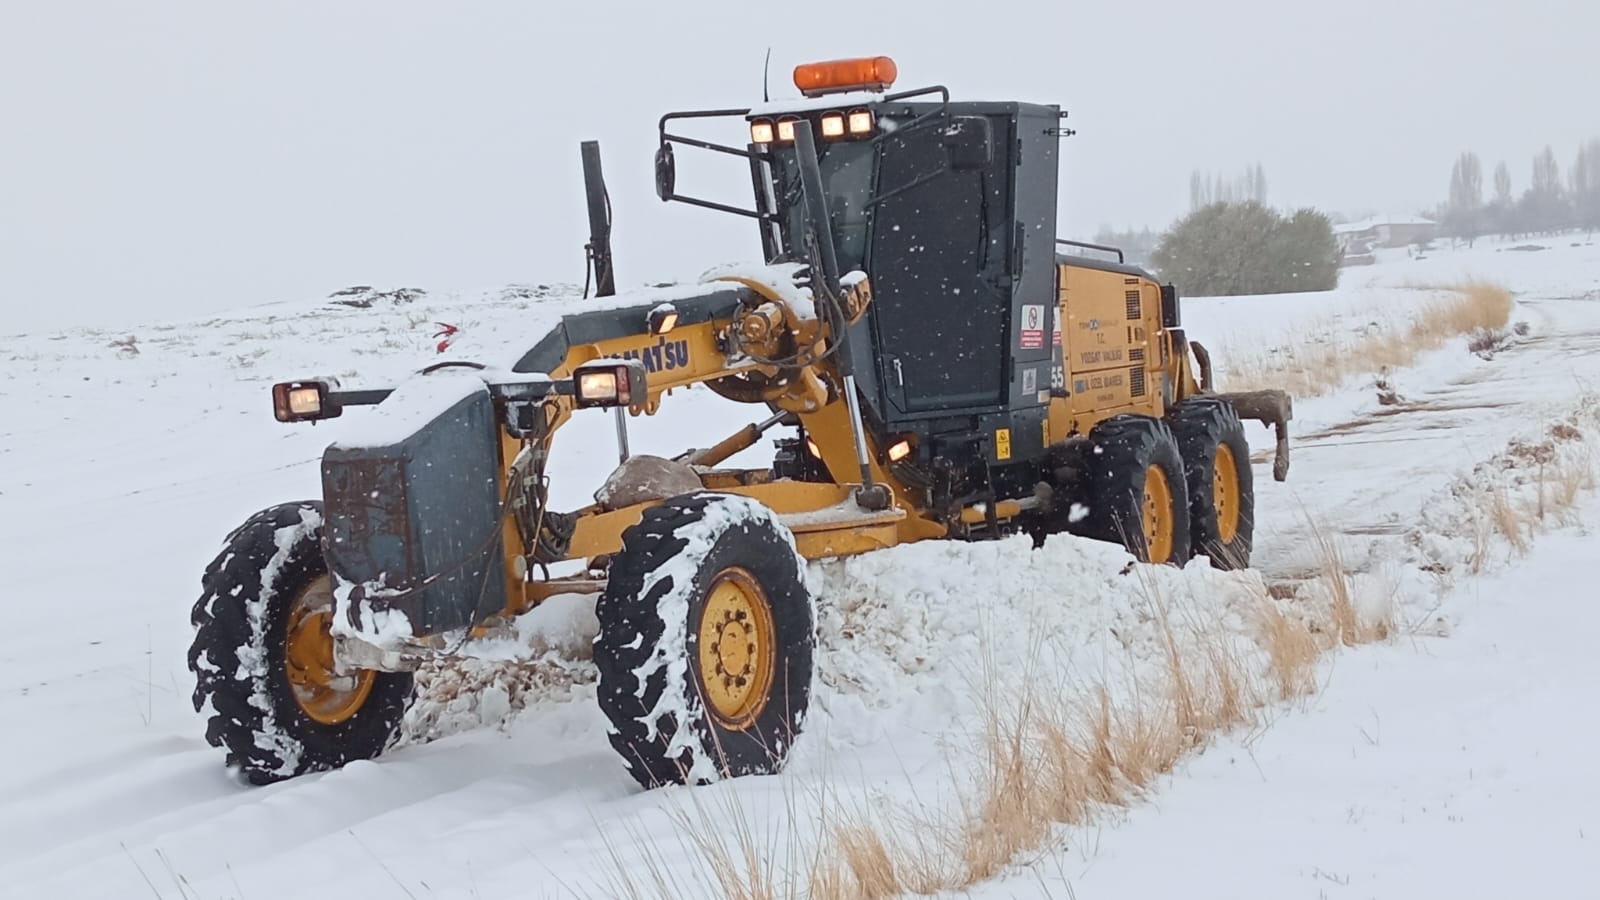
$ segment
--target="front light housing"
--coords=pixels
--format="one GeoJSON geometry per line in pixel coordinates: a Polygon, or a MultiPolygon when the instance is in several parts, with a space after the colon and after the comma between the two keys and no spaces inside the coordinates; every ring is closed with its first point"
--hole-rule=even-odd
{"type": "Polygon", "coordinates": [[[824,138],[837,138],[845,135],[845,119],[843,115],[837,112],[824,114],[820,120],[820,130],[824,138]]]}
{"type": "Polygon", "coordinates": [[[651,310],[647,318],[647,323],[650,333],[657,335],[663,335],[673,330],[679,322],[680,314],[676,307],[670,303],[662,303],[651,310]]]}
{"type": "Polygon", "coordinates": [[[851,111],[848,115],[847,123],[849,133],[853,135],[862,135],[870,133],[873,127],[873,118],[870,110],[858,109],[851,111]]]}
{"type": "Polygon", "coordinates": [[[329,401],[330,385],[322,381],[298,381],[274,384],[271,389],[275,418],[281,422],[315,421],[337,417],[342,413],[342,407],[329,401]]]}
{"type": "Polygon", "coordinates": [[[774,124],[769,120],[760,119],[750,122],[751,137],[752,143],[764,145],[772,143],[775,136],[774,124]]]}
{"type": "Polygon", "coordinates": [[[572,384],[575,406],[579,408],[628,406],[641,404],[647,397],[646,370],[640,360],[601,359],[582,364],[575,371],[572,384]]]}

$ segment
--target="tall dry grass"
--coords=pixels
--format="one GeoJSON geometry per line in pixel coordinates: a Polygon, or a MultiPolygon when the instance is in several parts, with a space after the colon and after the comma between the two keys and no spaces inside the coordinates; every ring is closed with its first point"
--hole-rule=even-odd
{"type": "MultiPolygon", "coordinates": [[[[1197,614],[1174,617],[1174,604],[1147,581],[1144,586],[1159,645],[1158,665],[1150,667],[1130,654],[1125,671],[1141,673],[1119,694],[1106,681],[1083,683],[1041,665],[1039,654],[1008,670],[986,657],[977,689],[985,700],[971,740],[970,770],[964,775],[959,757],[951,762],[956,802],[902,807],[822,796],[811,798],[820,812],[800,812],[796,797],[788,799],[789,822],[776,833],[758,833],[731,800],[707,805],[690,790],[691,806],[672,815],[680,851],[691,858],[687,868],[700,873],[696,886],[739,900],[876,900],[903,895],[960,891],[994,877],[1026,855],[1046,847],[1059,826],[1083,826],[1140,800],[1190,753],[1225,732],[1259,724],[1268,705],[1316,691],[1316,661],[1324,651],[1388,634],[1362,621],[1350,573],[1335,569],[1343,561],[1331,539],[1316,583],[1331,603],[1307,604],[1260,594],[1258,627],[1247,637],[1197,614]]],[[[615,896],[638,900],[681,896],[685,888],[658,836],[632,833],[627,852],[612,845],[610,891],[615,896]]]]}
{"type": "Polygon", "coordinates": [[[1279,601],[1269,597],[1263,599],[1258,609],[1256,621],[1259,642],[1267,654],[1268,669],[1276,688],[1276,700],[1289,701],[1312,692],[1316,685],[1316,664],[1322,653],[1311,626],[1299,617],[1290,615],[1279,601]]]}
{"type": "MultiPolygon", "coordinates": [[[[741,900],[868,900],[964,891],[1051,844],[1059,826],[1088,826],[1146,796],[1191,753],[1221,734],[1263,724],[1271,706],[1315,694],[1319,659],[1343,647],[1385,640],[1394,633],[1392,597],[1351,570],[1337,535],[1319,523],[1307,522],[1316,564],[1307,579],[1262,589],[1247,637],[1196,615],[1175,615],[1175,605],[1149,582],[1143,582],[1158,644],[1157,666],[1129,654],[1125,671],[1141,672],[1119,692],[1106,681],[1081,682],[1042,666],[1038,654],[1009,670],[986,656],[976,690],[984,701],[965,756],[952,758],[951,794],[957,801],[904,806],[818,794],[798,799],[785,781],[787,821],[764,831],[753,828],[734,794],[703,804],[697,791],[685,791],[691,805],[672,814],[673,836],[630,832],[625,849],[610,841],[610,896],[639,900],[709,893],[741,900]]],[[[1530,494],[1484,490],[1485,543],[1516,547],[1513,534],[1529,540],[1541,517],[1556,516],[1597,482],[1594,455],[1570,451],[1545,459],[1530,494]],[[1502,529],[1493,519],[1499,503],[1518,525],[1502,529]]],[[[1558,426],[1551,440],[1579,442],[1558,426]]]]}
{"type": "Polygon", "coordinates": [[[1270,347],[1225,345],[1220,378],[1224,390],[1244,391],[1280,388],[1297,397],[1320,396],[1354,379],[1410,365],[1422,353],[1438,349],[1454,338],[1479,332],[1501,333],[1508,324],[1514,303],[1511,291],[1501,285],[1475,280],[1449,284],[1409,284],[1404,287],[1437,292],[1440,296],[1421,305],[1409,319],[1377,320],[1372,327],[1353,333],[1331,319],[1298,330],[1307,336],[1270,347]]]}
{"type": "Polygon", "coordinates": [[[1571,415],[1551,425],[1544,440],[1533,442],[1513,440],[1485,465],[1486,475],[1475,474],[1458,482],[1455,493],[1463,498],[1472,546],[1466,563],[1470,574],[1480,574],[1496,562],[1503,547],[1508,556],[1526,554],[1538,534],[1554,527],[1577,524],[1576,510],[1585,492],[1594,490],[1600,477],[1600,464],[1583,428],[1600,425],[1600,400],[1586,394],[1571,415]]]}
{"type": "MultiPolygon", "coordinates": [[[[1191,753],[1223,733],[1262,724],[1270,706],[1316,693],[1319,658],[1342,647],[1389,639],[1394,632],[1392,596],[1351,570],[1337,535],[1318,523],[1307,521],[1316,563],[1306,580],[1263,587],[1247,637],[1197,615],[1174,616],[1176,606],[1147,580],[1143,584],[1160,651],[1154,668],[1128,650],[1125,670],[1141,672],[1118,693],[1105,681],[1082,682],[1041,665],[1038,649],[1019,667],[1004,668],[985,655],[982,677],[973,688],[985,702],[964,756],[951,759],[953,802],[900,806],[819,793],[802,799],[784,782],[787,821],[756,829],[734,793],[703,803],[699,791],[684,791],[690,805],[671,814],[671,836],[632,829],[622,843],[608,837],[610,896],[639,900],[709,894],[745,900],[880,900],[901,895],[964,891],[1049,845],[1060,826],[1087,826],[1140,800],[1191,753]]],[[[1600,426],[1600,398],[1551,428],[1550,445],[1513,445],[1495,460],[1537,469],[1515,494],[1499,484],[1480,486],[1477,497],[1483,528],[1479,547],[1523,546],[1544,523],[1572,509],[1600,475],[1581,428],[1600,426]]]]}

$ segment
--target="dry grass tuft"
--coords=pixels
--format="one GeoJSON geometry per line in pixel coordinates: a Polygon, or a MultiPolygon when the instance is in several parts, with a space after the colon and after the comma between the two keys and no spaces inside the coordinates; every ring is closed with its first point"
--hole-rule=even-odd
{"type": "MultiPolygon", "coordinates": [[[[962,844],[962,856],[968,884],[992,877],[1020,853],[1041,844],[1051,823],[1044,811],[1047,801],[1036,788],[1040,763],[1035,741],[1040,717],[1037,694],[1024,686],[1015,714],[1004,717],[1001,706],[988,706],[982,747],[984,771],[980,772],[976,803],[970,804],[962,844]]],[[[997,683],[994,696],[1008,696],[1017,692],[997,683]]]]}
{"type": "Polygon", "coordinates": [[[1525,553],[1529,545],[1529,519],[1537,519],[1537,512],[1530,513],[1527,507],[1515,503],[1507,490],[1503,488],[1495,488],[1488,494],[1489,510],[1489,520],[1493,523],[1495,531],[1517,553],[1525,553]]]}
{"type": "Polygon", "coordinates": [[[1298,397],[1320,396],[1354,378],[1408,366],[1423,352],[1435,350],[1460,335],[1492,336],[1483,339],[1485,348],[1502,346],[1514,301],[1512,293],[1502,286],[1478,280],[1445,285],[1405,285],[1416,289],[1438,291],[1450,296],[1425,303],[1407,322],[1374,322],[1355,335],[1332,319],[1312,326],[1302,332],[1313,336],[1270,348],[1228,346],[1222,357],[1227,363],[1222,380],[1227,391],[1244,391],[1281,388],[1298,397]]]}
{"type": "Polygon", "coordinates": [[[1316,664],[1321,652],[1311,627],[1302,620],[1287,615],[1277,602],[1269,599],[1261,604],[1257,617],[1258,640],[1268,656],[1269,670],[1277,685],[1277,699],[1285,701],[1311,693],[1316,685],[1316,664]]]}
{"type": "Polygon", "coordinates": [[[1334,535],[1317,523],[1308,523],[1318,564],[1317,584],[1327,601],[1328,634],[1334,642],[1346,646],[1354,646],[1387,639],[1393,630],[1391,598],[1357,596],[1355,588],[1356,579],[1345,559],[1342,546],[1334,535]]]}
{"type": "MultiPolygon", "coordinates": [[[[894,853],[878,830],[866,825],[855,825],[838,828],[834,833],[834,842],[840,858],[854,883],[849,886],[851,895],[869,900],[898,896],[906,891],[898,875],[894,853]]],[[[846,885],[842,880],[834,883],[835,896],[843,896],[846,885]]],[[[816,889],[824,886],[813,879],[812,896],[825,896],[816,889]]]]}
{"type": "Polygon", "coordinates": [[[1585,398],[1573,415],[1550,426],[1547,440],[1534,442],[1512,439],[1503,451],[1456,484],[1455,493],[1464,499],[1473,546],[1467,560],[1469,573],[1479,574],[1488,567],[1502,545],[1512,554],[1526,554],[1538,532],[1555,525],[1575,524],[1576,510],[1584,492],[1596,488],[1597,459],[1580,426],[1592,402],[1585,398]]]}

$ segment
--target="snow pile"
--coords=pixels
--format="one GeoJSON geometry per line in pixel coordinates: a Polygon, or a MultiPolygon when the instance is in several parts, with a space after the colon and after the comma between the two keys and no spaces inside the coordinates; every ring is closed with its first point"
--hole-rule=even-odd
{"type": "Polygon", "coordinates": [[[599,626],[594,613],[596,595],[555,595],[530,612],[506,623],[500,632],[464,644],[459,658],[427,663],[416,674],[418,696],[407,711],[402,731],[402,743],[421,743],[481,727],[506,728],[519,712],[536,705],[559,705],[574,701],[593,705],[596,671],[592,661],[592,643],[599,626]]]}
{"type": "Polygon", "coordinates": [[[1513,552],[1523,551],[1536,532],[1571,523],[1579,492],[1595,488],[1596,462],[1600,457],[1600,394],[1583,396],[1566,415],[1525,436],[1511,439],[1503,449],[1458,477],[1420,512],[1420,524],[1406,535],[1411,561],[1424,571],[1443,576],[1459,576],[1503,568],[1513,552]]]}
{"type": "MultiPolygon", "coordinates": [[[[1169,626],[1182,645],[1224,632],[1244,638],[1268,592],[1258,571],[1219,572],[1200,557],[1184,568],[1135,564],[1121,547],[1060,534],[1036,550],[1024,535],[982,543],[924,542],[855,557],[808,563],[807,584],[817,604],[816,705],[829,716],[828,743],[857,746],[882,736],[881,712],[908,705],[918,696],[953,713],[970,712],[987,659],[997,661],[1009,679],[1027,669],[1128,689],[1161,665],[1163,631],[1169,626]]],[[[522,709],[571,701],[596,679],[587,644],[596,630],[592,597],[556,597],[522,620],[501,638],[467,644],[468,659],[432,665],[419,672],[419,699],[407,716],[407,741],[423,741],[482,726],[502,726],[522,709]]],[[[662,610],[665,621],[682,623],[685,609],[662,610]]]]}
{"type": "Polygon", "coordinates": [[[909,695],[921,693],[953,714],[981,699],[983,683],[996,674],[1008,681],[1027,670],[1128,689],[1160,663],[1163,634],[1168,624],[1182,644],[1223,629],[1243,634],[1267,591],[1259,572],[1222,572],[1198,558],[1182,569],[1133,563],[1123,547],[1057,534],[1036,550],[1025,535],[984,543],[923,542],[844,559],[813,562],[809,569],[811,589],[819,598],[819,701],[832,716],[830,739],[848,744],[873,740],[882,728],[870,712],[905,704],[909,695]]]}

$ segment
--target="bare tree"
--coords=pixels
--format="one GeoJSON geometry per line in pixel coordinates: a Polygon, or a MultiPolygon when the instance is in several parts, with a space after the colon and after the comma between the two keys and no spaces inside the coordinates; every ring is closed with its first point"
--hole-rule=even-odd
{"type": "Polygon", "coordinates": [[[1552,148],[1547,146],[1535,158],[1533,162],[1531,186],[1521,200],[1523,227],[1531,231],[1553,232],[1568,227],[1570,218],[1568,211],[1568,200],[1560,174],[1560,168],[1552,148]]]}
{"type": "Polygon", "coordinates": [[[1196,170],[1191,173],[1190,184],[1191,211],[1216,203],[1255,203],[1265,205],[1267,196],[1267,181],[1263,167],[1259,162],[1246,167],[1239,175],[1230,176],[1219,173],[1206,173],[1196,170]]]}
{"type": "Polygon", "coordinates": [[[1494,183],[1494,204],[1502,206],[1508,206],[1513,202],[1511,178],[1509,168],[1505,162],[1501,161],[1497,166],[1493,175],[1494,183]]]}
{"type": "Polygon", "coordinates": [[[1476,153],[1466,152],[1459,156],[1453,167],[1449,187],[1449,198],[1445,218],[1446,229],[1452,237],[1466,240],[1470,246],[1481,233],[1483,221],[1482,200],[1482,165],[1476,153]]]}
{"type": "Polygon", "coordinates": [[[1600,227],[1600,137],[1581,144],[1569,176],[1572,207],[1576,224],[1592,234],[1600,227]]]}

